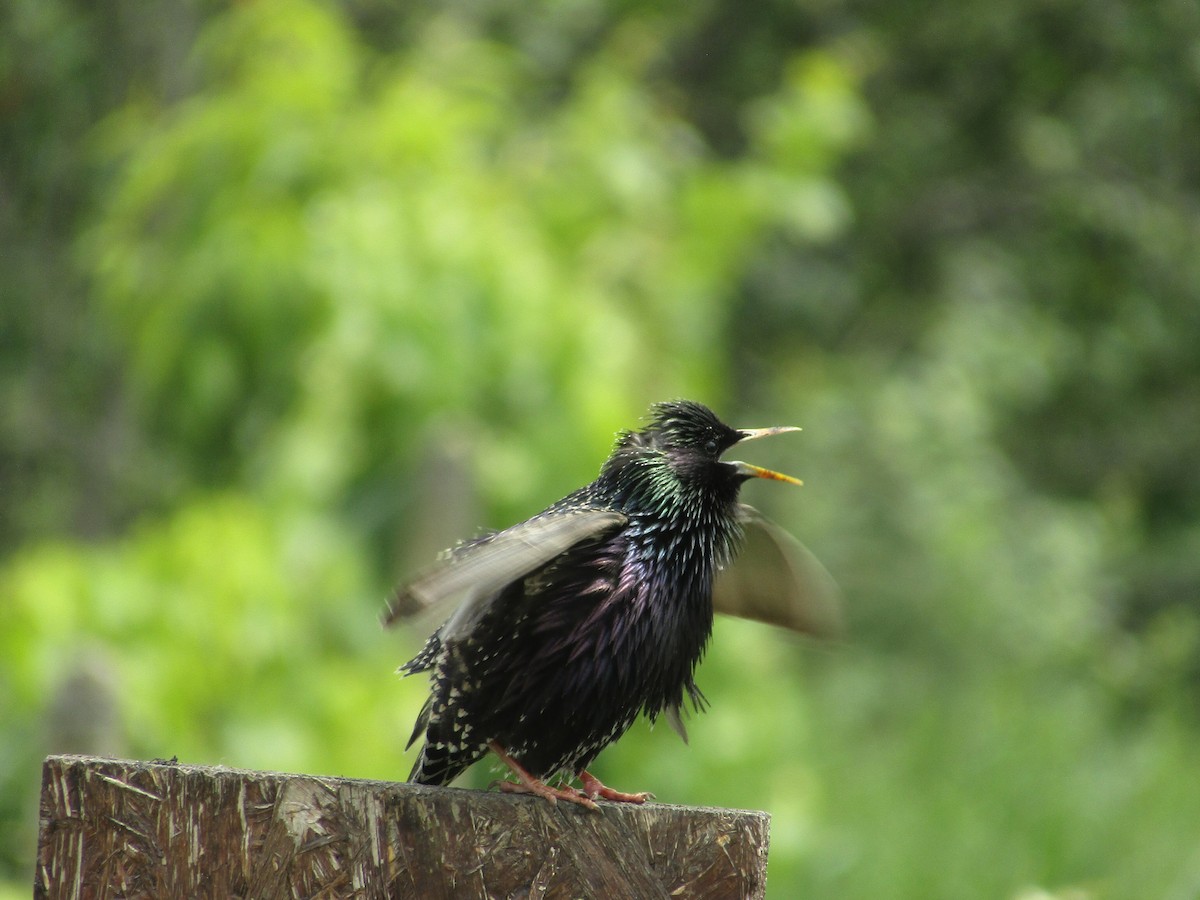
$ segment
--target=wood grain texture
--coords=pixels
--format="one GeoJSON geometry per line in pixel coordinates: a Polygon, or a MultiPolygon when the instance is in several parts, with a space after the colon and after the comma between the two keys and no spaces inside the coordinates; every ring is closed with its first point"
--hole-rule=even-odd
{"type": "Polygon", "coordinates": [[[760,812],[647,804],[641,807],[603,803],[600,814],[567,804],[552,806],[539,798],[405,784],[74,756],[50,756],[44,764],[35,898],[239,897],[260,899],[307,897],[482,898],[760,898],[764,893],[770,816],[760,812]]]}

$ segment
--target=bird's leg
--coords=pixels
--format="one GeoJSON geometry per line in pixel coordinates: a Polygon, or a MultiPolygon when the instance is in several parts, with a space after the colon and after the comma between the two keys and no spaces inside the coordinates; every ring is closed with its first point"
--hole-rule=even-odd
{"type": "Polygon", "coordinates": [[[554,805],[560,799],[581,805],[589,809],[598,811],[598,807],[589,796],[572,788],[553,788],[531,774],[507,753],[497,741],[490,741],[488,747],[516,775],[520,783],[516,784],[506,781],[497,782],[501,792],[516,793],[530,793],[542,797],[554,805]]]}
{"type": "Polygon", "coordinates": [[[590,798],[594,799],[598,797],[609,801],[642,804],[648,800],[654,798],[654,794],[648,792],[626,793],[608,787],[588,771],[584,769],[579,771],[578,775],[583,785],[583,792],[590,798]]]}

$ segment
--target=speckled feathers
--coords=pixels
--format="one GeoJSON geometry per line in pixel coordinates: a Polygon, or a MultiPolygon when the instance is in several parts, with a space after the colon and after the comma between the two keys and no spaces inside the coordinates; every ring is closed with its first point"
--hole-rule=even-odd
{"type": "Polygon", "coordinates": [[[493,741],[537,779],[581,773],[604,747],[621,736],[641,713],[653,718],[665,713],[676,727],[686,701],[698,706],[704,701],[693,677],[713,628],[713,574],[732,559],[740,537],[739,487],[751,476],[787,478],[739,463],[721,462],[721,455],[741,440],[764,433],[731,429],[701,404],[680,400],[654,405],[643,429],[621,432],[597,479],[528,521],[455,548],[441,564],[399,589],[390,619],[439,599],[453,598],[459,606],[401,672],[430,674],[432,691],[412,734],[425,740],[409,780],[444,785],[485,754],[493,741]]]}

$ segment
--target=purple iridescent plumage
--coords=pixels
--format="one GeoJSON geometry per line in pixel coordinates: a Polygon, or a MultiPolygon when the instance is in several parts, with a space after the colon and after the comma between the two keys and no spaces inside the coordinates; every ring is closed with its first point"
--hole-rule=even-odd
{"type": "Polygon", "coordinates": [[[745,516],[737,494],[748,477],[795,480],[742,463],[721,462],[720,455],[741,440],[791,429],[737,430],[726,425],[704,406],[686,401],[656,404],[644,429],[622,433],[597,479],[526,522],[454,549],[442,565],[400,589],[393,607],[403,613],[451,595],[460,606],[401,672],[430,672],[432,694],[420,714],[410,744],[423,734],[425,740],[409,780],[426,784],[446,784],[492,749],[530,786],[558,774],[577,775],[617,799],[631,798],[603,787],[584,771],[603,748],[621,736],[639,715],[666,716],[683,735],[680,713],[687,702],[700,709],[705,701],[693,678],[713,628],[713,576],[733,558],[745,516]]]}

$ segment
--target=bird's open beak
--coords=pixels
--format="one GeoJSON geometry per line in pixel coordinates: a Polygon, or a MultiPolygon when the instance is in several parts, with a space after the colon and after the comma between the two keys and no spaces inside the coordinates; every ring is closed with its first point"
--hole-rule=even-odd
{"type": "Polygon", "coordinates": [[[739,461],[731,461],[726,464],[732,466],[740,475],[747,478],[756,477],[781,481],[800,486],[804,485],[801,480],[787,475],[739,461]]]}
{"type": "MultiPolygon", "coordinates": [[[[740,475],[747,478],[755,477],[781,481],[799,486],[803,484],[801,480],[787,475],[739,461],[730,461],[728,464],[734,467],[740,475]]],[[[739,429],[740,436],[739,443],[764,437],[785,433],[801,431],[800,427],[792,426],[777,426],[768,428],[746,429],[739,429]]]]}
{"type": "Polygon", "coordinates": [[[740,436],[738,443],[779,434],[793,432],[797,432],[803,430],[797,426],[775,426],[775,427],[748,429],[738,429],[740,436]]]}

